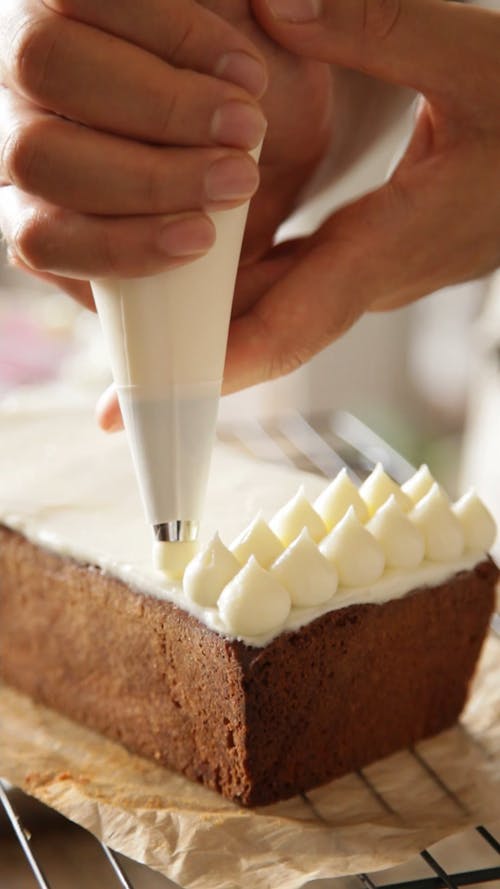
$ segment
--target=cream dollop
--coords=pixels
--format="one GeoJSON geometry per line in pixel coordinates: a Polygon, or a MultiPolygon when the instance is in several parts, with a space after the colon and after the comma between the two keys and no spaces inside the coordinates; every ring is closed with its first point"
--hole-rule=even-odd
{"type": "Polygon", "coordinates": [[[318,542],[326,535],[327,529],[322,519],[305,496],[304,489],[302,485],[295,496],[279,510],[270,522],[271,529],[285,547],[290,545],[300,534],[305,527],[314,541],[318,542]]]}
{"type": "Polygon", "coordinates": [[[408,517],[399,507],[395,497],[391,495],[387,501],[381,506],[367,525],[367,529],[378,541],[384,551],[387,566],[392,568],[409,570],[417,568],[424,559],[425,549],[425,543],[423,534],[420,529],[413,524],[408,517]]]}
{"type": "Polygon", "coordinates": [[[314,503],[314,508],[323,520],[329,531],[344,517],[349,507],[353,506],[361,523],[368,521],[368,510],[356,486],[349,477],[344,467],[335,478],[320,495],[314,503]]]}
{"type": "Polygon", "coordinates": [[[238,572],[241,566],[236,558],[222,542],[218,534],[216,534],[207,546],[195,556],[186,568],[184,575],[183,586],[185,594],[194,602],[203,607],[211,607],[215,606],[222,590],[238,572]]]}
{"type": "Polygon", "coordinates": [[[412,507],[412,501],[402,491],[398,484],[392,479],[387,474],[384,470],[382,464],[378,463],[370,475],[362,485],[359,492],[368,509],[371,516],[393,495],[402,511],[409,512],[412,507]]]}
{"type": "Polygon", "coordinates": [[[458,559],[463,553],[465,541],[461,525],[451,508],[449,500],[438,484],[434,483],[429,492],[419,501],[410,514],[409,519],[423,532],[425,543],[425,555],[428,560],[438,562],[451,562],[458,559]]]}
{"type": "Polygon", "coordinates": [[[497,531],[495,520],[483,502],[474,491],[469,491],[452,507],[453,512],[460,522],[465,540],[465,544],[468,549],[488,552],[495,542],[497,531]]]}
{"type": "Polygon", "coordinates": [[[378,542],[372,535],[359,521],[353,507],[350,507],[346,515],[320,544],[320,551],[337,569],[341,585],[350,587],[367,586],[375,583],[383,574],[385,563],[384,551],[378,542]]]}
{"type": "Polygon", "coordinates": [[[426,464],[423,464],[410,479],[401,486],[401,490],[406,494],[415,505],[428,493],[434,484],[435,480],[426,464]]]}
{"type": "Polygon", "coordinates": [[[271,568],[271,573],[290,594],[293,607],[306,608],[326,603],[335,593],[338,585],[338,574],[336,569],[319,550],[305,528],[296,540],[288,547],[271,568]]]}
{"type": "Polygon", "coordinates": [[[176,580],[182,579],[186,567],[195,556],[197,551],[197,543],[189,541],[181,542],[171,542],[155,541],[153,545],[153,563],[154,567],[166,575],[169,579],[176,580]]]}
{"type": "Polygon", "coordinates": [[[279,539],[259,514],[252,522],[238,537],[233,543],[230,548],[241,565],[245,565],[253,554],[262,567],[266,568],[278,558],[283,552],[283,547],[279,539]]]}
{"type": "Polygon", "coordinates": [[[222,592],[217,602],[220,615],[228,631],[237,636],[257,636],[275,631],[283,626],[291,610],[291,599],[289,593],[271,573],[262,568],[252,555],[245,567],[231,580],[222,592]]]}

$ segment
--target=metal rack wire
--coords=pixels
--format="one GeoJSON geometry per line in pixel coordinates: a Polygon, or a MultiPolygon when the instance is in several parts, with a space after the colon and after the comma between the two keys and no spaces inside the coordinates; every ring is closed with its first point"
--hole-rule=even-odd
{"type": "MultiPolygon", "coordinates": [[[[237,441],[247,450],[265,460],[281,463],[285,462],[330,477],[345,466],[356,480],[362,480],[377,461],[381,460],[396,481],[403,482],[414,469],[406,460],[359,420],[349,414],[338,412],[326,417],[322,416],[308,420],[296,413],[289,413],[270,423],[252,421],[220,428],[220,437],[227,441],[237,441]]],[[[349,885],[373,889],[457,889],[466,886],[475,886],[500,882],[500,842],[486,826],[479,825],[474,830],[491,859],[492,853],[498,861],[496,865],[474,866],[469,870],[450,873],[439,861],[440,843],[431,851],[422,849],[420,856],[429,872],[427,876],[395,882],[389,869],[381,875],[358,874],[349,885]]],[[[33,849],[31,836],[22,824],[6,783],[0,780],[0,801],[39,889],[67,889],[67,886],[56,886],[49,882],[33,849]]],[[[427,761],[421,751],[416,747],[409,751],[420,768],[463,814],[468,812],[464,803],[427,761]]],[[[124,864],[112,850],[96,839],[108,863],[115,884],[123,889],[141,889],[141,882],[132,882],[124,864]]],[[[362,769],[356,774],[382,810],[394,814],[394,810],[362,769]]],[[[317,818],[323,820],[307,794],[303,794],[303,799],[317,818]]],[[[497,616],[491,631],[500,634],[500,622],[497,616]]]]}

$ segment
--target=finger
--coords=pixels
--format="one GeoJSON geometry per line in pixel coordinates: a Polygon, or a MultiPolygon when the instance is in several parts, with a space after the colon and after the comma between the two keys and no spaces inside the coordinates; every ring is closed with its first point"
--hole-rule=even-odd
{"type": "Polygon", "coordinates": [[[221,80],[171,66],[149,53],[111,35],[51,12],[33,0],[24,0],[29,9],[21,25],[18,13],[4,13],[3,36],[0,46],[0,61],[4,83],[29,100],[45,109],[93,128],[155,144],[198,145],[224,145],[246,149],[255,148],[262,140],[267,125],[260,108],[244,91],[221,80]]]}
{"type": "Polygon", "coordinates": [[[335,213],[309,241],[309,245],[299,247],[292,268],[284,266],[284,275],[244,314],[231,323],[225,375],[225,393],[292,372],[344,333],[366,311],[383,311],[403,305],[446,286],[482,276],[498,266],[500,255],[497,234],[500,224],[500,203],[491,199],[491,170],[499,165],[492,148],[490,157],[484,158],[485,145],[470,148],[468,157],[449,154],[442,157],[430,156],[411,169],[402,167],[384,187],[335,213]],[[476,169],[473,202],[470,196],[470,188],[463,180],[463,169],[476,169]]]}
{"type": "Polygon", "coordinates": [[[115,389],[111,384],[102,394],[98,400],[96,407],[96,413],[99,425],[105,432],[112,433],[123,429],[123,421],[115,389]]]}
{"type": "Polygon", "coordinates": [[[264,28],[275,40],[289,49],[302,55],[360,70],[388,81],[413,87],[426,94],[447,99],[452,96],[465,107],[469,106],[472,96],[482,99],[485,83],[500,83],[498,52],[500,37],[500,15],[495,12],[440,0],[251,0],[254,13],[264,28]]]}
{"type": "Polygon", "coordinates": [[[182,149],[154,147],[97,132],[41,111],[4,89],[0,91],[0,179],[53,204],[83,213],[118,215],[158,214],[175,213],[197,209],[225,209],[249,199],[258,186],[259,177],[257,165],[247,154],[221,149],[182,149]]]}
{"type": "Polygon", "coordinates": [[[86,308],[95,311],[95,305],[91,289],[89,282],[63,278],[46,272],[39,272],[27,266],[23,261],[8,250],[7,255],[8,262],[11,267],[28,274],[59,289],[74,299],[86,308]]]}
{"type": "Polygon", "coordinates": [[[134,0],[108,0],[104,3],[100,0],[43,0],[46,6],[59,13],[119,37],[142,48],[177,67],[189,68],[205,74],[214,75],[237,84],[259,99],[267,87],[266,67],[262,56],[253,44],[238,30],[209,10],[190,0],[148,0],[147,4],[139,4],[134,0]]]}
{"type": "Polygon", "coordinates": [[[38,199],[30,198],[13,187],[3,187],[0,191],[0,223],[10,251],[32,269],[72,278],[87,279],[112,276],[123,277],[143,277],[186,262],[206,252],[215,242],[215,229],[210,219],[201,213],[172,216],[132,217],[123,218],[86,216],[57,208],[38,199]]]}

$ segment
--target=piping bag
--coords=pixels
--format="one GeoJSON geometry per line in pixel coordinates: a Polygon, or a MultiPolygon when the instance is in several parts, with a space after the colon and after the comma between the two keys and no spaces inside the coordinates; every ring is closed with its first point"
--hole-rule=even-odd
{"type": "MultiPolygon", "coordinates": [[[[111,368],[146,517],[154,531],[153,564],[172,578],[181,578],[186,565],[195,554],[208,479],[220,397],[234,289],[249,203],[234,209],[210,214],[216,228],[216,242],[206,255],[190,263],[151,277],[140,279],[107,279],[92,282],[92,289],[110,359],[111,368]]],[[[251,154],[257,161],[259,149],[251,154]]]]}

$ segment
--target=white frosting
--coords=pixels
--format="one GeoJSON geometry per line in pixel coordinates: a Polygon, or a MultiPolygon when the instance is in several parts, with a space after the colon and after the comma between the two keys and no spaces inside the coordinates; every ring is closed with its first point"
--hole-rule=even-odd
{"type": "Polygon", "coordinates": [[[253,636],[271,632],[282,628],[290,612],[291,606],[290,594],[271,573],[263,569],[252,555],[245,567],[230,581],[221,594],[217,603],[220,616],[227,630],[237,636],[253,636]]]}
{"type": "Polygon", "coordinates": [[[269,526],[284,546],[288,546],[301,532],[305,527],[314,541],[318,542],[326,535],[327,531],[325,524],[306,497],[303,486],[301,486],[294,497],[279,510],[271,521],[269,526]]]}
{"type": "MultiPolygon", "coordinates": [[[[0,409],[0,521],[17,530],[37,544],[86,564],[94,565],[144,593],[173,602],[222,635],[261,647],[283,631],[293,631],[332,610],[362,603],[381,604],[423,586],[439,585],[461,570],[469,570],[484,557],[485,546],[467,550],[460,556],[441,562],[425,559],[415,570],[387,568],[376,582],[355,578],[360,585],[348,587],[340,577],[340,586],[324,603],[301,608],[293,604],[286,617],[270,631],[263,631],[255,597],[247,606],[255,611],[257,633],[244,632],[238,622],[232,631],[215,605],[201,605],[197,602],[215,598],[218,583],[216,570],[204,572],[211,583],[201,583],[201,571],[196,581],[196,565],[185,572],[190,593],[151,567],[151,533],[144,520],[124,435],[106,436],[95,425],[93,406],[80,407],[59,403],[56,409],[32,405],[26,410],[0,409]]],[[[217,444],[214,455],[201,541],[210,548],[210,537],[217,528],[224,543],[234,539],[261,509],[265,517],[274,515],[300,485],[306,486],[307,499],[316,500],[325,489],[324,481],[301,471],[255,461],[233,448],[217,444]]],[[[268,593],[283,587],[270,572],[257,565],[261,592],[265,585],[262,576],[269,575],[268,593]]],[[[432,537],[436,509],[419,509],[419,519],[430,526],[428,537],[432,537]]],[[[352,570],[352,534],[348,534],[341,562],[352,570]]],[[[224,564],[228,565],[226,546],[212,543],[218,567],[225,550],[224,564]]],[[[299,546],[312,566],[313,553],[311,540],[306,548],[299,546]]],[[[463,502],[458,512],[467,516],[475,511],[473,500],[465,510],[463,502]]],[[[360,528],[377,548],[375,537],[357,523],[360,528]]],[[[300,578],[300,563],[295,555],[296,575],[300,578]]],[[[453,519],[460,524],[463,519],[455,516],[447,504],[453,519]]],[[[336,527],[322,545],[330,543],[336,527]]],[[[358,549],[355,560],[363,562],[358,549]]],[[[283,604],[283,592],[276,593],[283,604]]],[[[339,568],[334,559],[331,568],[339,568]]],[[[300,595],[306,597],[305,586],[300,595]]]]}
{"type": "Polygon", "coordinates": [[[172,543],[172,542],[155,541],[153,544],[153,566],[165,574],[168,579],[175,580],[181,580],[187,566],[196,555],[197,550],[197,546],[196,542],[185,541],[172,543]]]}
{"type": "Polygon", "coordinates": [[[185,570],[183,580],[183,589],[189,599],[201,606],[215,606],[220,594],[224,588],[240,570],[240,565],[237,559],[221,541],[219,535],[216,534],[210,542],[190,563],[185,570]]]}
{"type": "Polygon", "coordinates": [[[466,547],[471,550],[482,550],[487,553],[492,547],[496,538],[496,525],[492,515],[474,491],[469,491],[453,507],[453,511],[460,523],[464,536],[466,547]]]}
{"type": "Polygon", "coordinates": [[[369,531],[381,545],[385,555],[386,563],[388,567],[411,570],[416,568],[423,562],[425,551],[425,543],[423,533],[408,517],[399,507],[395,497],[391,495],[366,526],[369,531]]]}
{"type": "Polygon", "coordinates": [[[435,482],[435,480],[426,464],[423,464],[409,480],[402,485],[402,490],[404,494],[408,496],[415,505],[429,492],[435,482]]]}
{"type": "Polygon", "coordinates": [[[398,505],[404,512],[408,512],[412,506],[412,501],[402,491],[395,481],[387,475],[384,470],[382,464],[378,463],[373,471],[360,488],[360,494],[368,509],[371,516],[388,500],[391,495],[395,497],[398,505]]]}
{"type": "Polygon", "coordinates": [[[252,555],[256,558],[262,567],[267,568],[283,553],[283,546],[278,538],[259,514],[233,543],[230,548],[240,565],[245,565],[252,555]]]}
{"type": "Polygon", "coordinates": [[[426,559],[437,562],[452,562],[460,558],[463,553],[465,544],[464,535],[461,525],[451,508],[448,498],[436,482],[431,489],[414,508],[410,515],[411,520],[422,532],[424,537],[426,559]]]}
{"type": "Polygon", "coordinates": [[[346,469],[342,469],[335,478],[320,495],[314,503],[314,508],[323,520],[329,531],[344,517],[349,507],[353,506],[359,519],[363,523],[368,520],[368,510],[356,486],[348,476],[346,469]]]}
{"type": "Polygon", "coordinates": [[[289,591],[293,607],[299,608],[313,607],[324,603],[331,599],[337,590],[338,582],[338,573],[334,566],[328,562],[310,536],[305,528],[298,537],[279,558],[271,568],[271,574],[289,591]]]}
{"type": "Polygon", "coordinates": [[[326,558],[334,564],[338,572],[340,583],[345,586],[350,587],[367,586],[375,583],[380,579],[384,571],[385,561],[384,551],[380,545],[370,533],[359,521],[353,507],[350,507],[346,515],[341,521],[320,544],[320,550],[326,558]]]}

